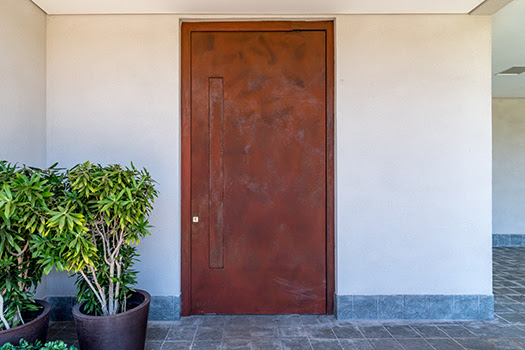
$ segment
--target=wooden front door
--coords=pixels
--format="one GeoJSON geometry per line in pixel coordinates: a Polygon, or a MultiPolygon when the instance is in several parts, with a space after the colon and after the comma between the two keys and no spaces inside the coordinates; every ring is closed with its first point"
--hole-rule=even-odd
{"type": "Polygon", "coordinates": [[[183,25],[183,49],[184,99],[183,142],[187,141],[189,167],[182,186],[190,186],[185,217],[190,220],[183,242],[188,250],[182,259],[189,259],[188,274],[183,280],[183,295],[184,314],[323,314],[330,310],[332,288],[331,281],[333,254],[331,225],[333,192],[332,162],[333,150],[332,104],[330,44],[332,32],[330,23],[267,22],[263,23],[189,23],[183,25]]]}

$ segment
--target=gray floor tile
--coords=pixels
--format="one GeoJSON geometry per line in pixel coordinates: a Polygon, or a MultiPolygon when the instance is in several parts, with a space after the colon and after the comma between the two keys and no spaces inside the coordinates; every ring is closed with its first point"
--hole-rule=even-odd
{"type": "Polygon", "coordinates": [[[221,341],[215,340],[216,341],[210,340],[205,340],[197,341],[198,340],[194,341],[192,346],[191,349],[194,350],[216,350],[221,348],[221,341]]]}
{"type": "Polygon", "coordinates": [[[247,349],[245,350],[251,349],[251,340],[249,339],[223,339],[222,344],[222,348],[220,349],[227,350],[242,350],[247,349]]]}
{"type": "Polygon", "coordinates": [[[195,340],[216,340],[220,341],[222,338],[224,331],[225,330],[221,327],[199,326],[196,333],[195,338],[195,340]]]}
{"type": "Polygon", "coordinates": [[[226,317],[224,321],[225,322],[225,326],[244,326],[249,327],[251,324],[251,316],[243,315],[236,315],[234,316],[226,317]]]}
{"type": "Polygon", "coordinates": [[[445,333],[436,326],[434,325],[415,325],[411,327],[418,332],[423,338],[448,338],[447,334],[445,333]]]}
{"type": "Polygon", "coordinates": [[[359,326],[358,328],[366,338],[392,338],[392,335],[387,331],[385,327],[381,326],[359,326]]]}
{"type": "Polygon", "coordinates": [[[395,338],[417,338],[421,336],[413,329],[409,326],[394,326],[386,325],[385,327],[390,334],[395,338]]]}
{"type": "Polygon", "coordinates": [[[464,347],[463,347],[458,343],[452,339],[448,338],[431,338],[429,339],[425,339],[437,350],[464,350],[464,347]]]}
{"type": "Polygon", "coordinates": [[[195,326],[200,325],[203,320],[204,319],[209,318],[206,316],[190,316],[186,317],[182,317],[179,322],[180,326],[195,326]]]}
{"type": "Polygon", "coordinates": [[[282,350],[281,340],[253,340],[252,343],[252,349],[255,350],[282,350]]]}
{"type": "Polygon", "coordinates": [[[270,339],[279,337],[279,330],[277,327],[261,326],[251,326],[249,330],[250,334],[252,338],[268,338],[270,339]]]}
{"type": "Polygon", "coordinates": [[[514,312],[509,308],[506,306],[509,304],[495,304],[494,309],[495,313],[507,313],[514,312]]]}
{"type": "Polygon", "coordinates": [[[344,350],[374,350],[368,341],[369,340],[363,339],[353,339],[345,340],[347,339],[343,340],[340,340],[340,344],[341,344],[344,350]]]}
{"type": "Polygon", "coordinates": [[[282,347],[283,350],[307,350],[311,349],[310,341],[306,338],[290,338],[288,339],[282,339],[281,343],[282,347]]]}
{"type": "Polygon", "coordinates": [[[330,315],[300,315],[301,322],[305,325],[313,325],[320,324],[320,325],[332,323],[336,322],[334,316],[330,315]]]}
{"type": "Polygon", "coordinates": [[[257,316],[252,316],[250,319],[250,324],[253,326],[264,326],[277,327],[278,325],[277,321],[278,317],[279,316],[271,315],[255,315],[257,316]]]}
{"type": "Polygon", "coordinates": [[[505,320],[496,313],[495,314],[495,320],[499,323],[509,325],[511,325],[511,323],[505,320]]]}
{"type": "Polygon", "coordinates": [[[410,339],[408,338],[404,338],[402,339],[397,339],[400,344],[402,345],[405,350],[434,350],[434,348],[425,340],[421,338],[410,339]]]}
{"type": "Polygon", "coordinates": [[[496,329],[504,335],[511,338],[525,338],[525,330],[521,328],[513,326],[506,325],[504,326],[500,326],[496,328],[496,329]]]}
{"type": "Polygon", "coordinates": [[[519,295],[508,295],[507,297],[513,301],[515,301],[521,303],[525,302],[525,295],[521,295],[523,294],[519,295]]]}
{"type": "MultiPolygon", "coordinates": [[[[55,337],[61,331],[68,326],[68,322],[50,322],[48,329],[48,339],[50,340],[54,340],[59,338],[55,337]]],[[[69,328],[73,328],[69,324],[69,328]]]]}
{"type": "Polygon", "coordinates": [[[223,326],[225,322],[225,317],[221,316],[202,316],[201,318],[196,320],[195,324],[197,325],[206,326],[223,326]]]}
{"type": "Polygon", "coordinates": [[[400,344],[397,340],[390,338],[392,339],[386,339],[382,338],[384,339],[368,339],[374,350],[403,350],[402,346],[400,344]]]}
{"type": "Polygon", "coordinates": [[[516,300],[511,297],[512,296],[502,295],[497,295],[493,298],[495,299],[495,304],[504,304],[502,305],[508,304],[512,304],[519,300],[516,300]]]}
{"type": "Polygon", "coordinates": [[[516,338],[512,339],[490,339],[490,340],[499,350],[501,346],[502,349],[521,349],[521,350],[525,349],[525,338],[516,338]]]}
{"type": "Polygon", "coordinates": [[[288,326],[299,326],[303,325],[303,324],[299,315],[278,315],[276,318],[276,322],[277,322],[279,327],[288,326]]]}
{"type": "Polygon", "coordinates": [[[515,304],[510,304],[506,305],[507,308],[514,312],[519,313],[525,313],[525,305],[523,304],[517,303],[515,304]]]}
{"type": "Polygon", "coordinates": [[[145,350],[161,350],[161,347],[163,343],[162,341],[147,341],[145,345],[145,350]]]}
{"type": "Polygon", "coordinates": [[[341,350],[343,349],[338,340],[311,340],[311,345],[314,350],[341,350]]]}
{"type": "Polygon", "coordinates": [[[306,325],[304,327],[310,339],[335,339],[336,337],[330,326],[324,325],[306,325]]]}
{"type": "Polygon", "coordinates": [[[53,337],[49,337],[49,340],[61,340],[68,344],[72,344],[78,341],[76,330],[77,329],[73,326],[71,327],[67,327],[56,333],[53,337]]]}
{"type": "Polygon", "coordinates": [[[503,336],[503,334],[495,327],[491,325],[485,324],[468,324],[468,323],[464,326],[477,336],[480,337],[498,338],[503,336]]]}
{"type": "Polygon", "coordinates": [[[166,338],[166,340],[170,341],[193,340],[194,337],[197,330],[197,326],[192,326],[188,327],[172,327],[168,332],[166,338]]]}
{"type": "Polygon", "coordinates": [[[462,325],[458,324],[459,325],[438,325],[439,328],[452,338],[463,338],[476,337],[476,335],[462,325]]]}
{"type": "Polygon", "coordinates": [[[247,330],[251,328],[252,326],[249,322],[243,323],[237,323],[239,324],[231,323],[227,323],[227,322],[222,326],[210,326],[219,328],[221,327],[225,329],[225,330],[228,329],[232,330],[235,329],[245,329],[247,330]]]}
{"type": "Polygon", "coordinates": [[[348,325],[336,325],[332,327],[332,329],[338,339],[348,339],[363,338],[364,336],[356,326],[346,324],[348,325]]]}
{"type": "Polygon", "coordinates": [[[191,349],[191,345],[192,343],[187,341],[175,342],[167,341],[162,344],[161,349],[162,350],[187,350],[191,349]]]}
{"type": "MultiPolygon", "coordinates": [[[[244,325],[242,326],[237,327],[239,328],[225,328],[224,331],[224,335],[223,333],[224,338],[250,338],[251,336],[251,331],[249,327],[244,325]]],[[[212,338],[217,340],[217,337],[212,338]]]]}
{"type": "Polygon", "coordinates": [[[525,325],[525,315],[520,313],[509,313],[505,314],[502,314],[501,317],[511,323],[516,324],[525,325]]]}
{"type": "Polygon", "coordinates": [[[170,329],[170,326],[151,326],[147,328],[146,339],[149,340],[153,340],[164,341],[170,329]]]}
{"type": "Polygon", "coordinates": [[[282,338],[289,338],[306,337],[307,333],[303,326],[288,326],[286,327],[280,327],[279,329],[279,333],[282,338]]]}
{"type": "Polygon", "coordinates": [[[455,339],[455,340],[468,350],[497,350],[497,348],[494,344],[483,338],[465,338],[463,339],[459,338],[455,339]]]}

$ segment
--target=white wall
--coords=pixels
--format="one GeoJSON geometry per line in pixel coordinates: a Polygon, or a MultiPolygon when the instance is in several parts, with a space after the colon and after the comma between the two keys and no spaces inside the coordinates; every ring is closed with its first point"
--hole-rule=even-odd
{"type": "Polygon", "coordinates": [[[490,72],[491,38],[490,17],[446,16],[348,16],[337,19],[337,198],[338,293],[343,295],[400,294],[491,294],[491,76],[490,72]]]}
{"type": "Polygon", "coordinates": [[[493,234],[525,234],[525,116],[525,99],[493,99],[493,106],[493,224],[493,234]]]}
{"type": "MultiPolygon", "coordinates": [[[[472,17],[459,15],[387,16],[367,16],[353,15],[336,17],[337,237],[337,294],[491,294],[491,134],[490,85],[490,17],[472,17]]],[[[48,162],[60,161],[65,167],[88,159],[97,162],[134,162],[148,167],[159,183],[160,197],[155,206],[153,235],[141,244],[140,284],[154,295],[178,295],[180,290],[180,190],[179,17],[169,15],[109,16],[50,16],[48,22],[48,162]]],[[[64,291],[65,284],[56,284],[56,293],[64,291]]]]}
{"type": "Polygon", "coordinates": [[[45,166],[45,145],[46,63],[46,14],[29,0],[0,0],[0,137],[0,160],[35,166],[45,166]]]}
{"type": "MultiPolygon", "coordinates": [[[[62,166],[70,166],[88,160],[99,163],[119,163],[126,165],[133,161],[136,166],[145,166],[159,184],[160,196],[156,202],[152,220],[154,227],[153,236],[145,239],[140,244],[141,262],[138,266],[140,284],[154,295],[178,295],[180,291],[180,178],[179,145],[180,141],[179,74],[179,20],[175,16],[58,16],[48,18],[48,92],[47,155],[48,163],[59,161],[62,166]]],[[[54,296],[72,293],[71,281],[63,281],[54,274],[48,281],[48,294],[54,296]]]]}

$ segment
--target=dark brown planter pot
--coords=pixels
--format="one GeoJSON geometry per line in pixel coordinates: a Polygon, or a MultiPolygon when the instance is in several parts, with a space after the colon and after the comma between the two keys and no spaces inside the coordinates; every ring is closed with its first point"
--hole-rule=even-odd
{"type": "Polygon", "coordinates": [[[42,343],[46,343],[51,306],[48,302],[41,300],[35,300],[36,303],[43,307],[37,311],[24,313],[23,316],[26,319],[32,319],[32,320],[24,324],[8,330],[0,331],[0,346],[1,346],[8,342],[17,346],[22,338],[30,343],[34,342],[39,339],[42,343]]]}
{"type": "Polygon", "coordinates": [[[75,322],[79,344],[81,350],[123,349],[130,350],[144,350],[146,335],[148,314],[151,297],[149,293],[141,290],[137,290],[128,301],[128,304],[137,304],[137,306],[123,313],[109,316],[90,316],[80,312],[81,304],[75,305],[73,309],[73,315],[75,322]]]}

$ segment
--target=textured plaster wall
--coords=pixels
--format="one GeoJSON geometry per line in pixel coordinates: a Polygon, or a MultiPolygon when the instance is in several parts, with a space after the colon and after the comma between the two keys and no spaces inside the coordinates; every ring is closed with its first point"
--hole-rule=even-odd
{"type": "Polygon", "coordinates": [[[490,17],[448,16],[348,16],[337,19],[337,205],[337,271],[338,280],[337,293],[342,295],[401,294],[492,294],[491,277],[491,31],[490,17]]]}
{"type": "MultiPolygon", "coordinates": [[[[386,16],[336,16],[336,196],[337,294],[491,294],[491,201],[490,18],[456,15],[386,16]]],[[[141,243],[140,286],[155,295],[178,295],[180,291],[180,188],[179,17],[170,15],[109,16],[50,16],[48,20],[48,97],[47,152],[48,162],[60,161],[65,167],[88,159],[102,163],[121,162],[147,166],[159,183],[160,196],[153,216],[153,235],[141,243]]],[[[48,289],[50,296],[72,292],[71,282],[55,275],[48,289]]],[[[191,19],[225,19],[208,16],[191,19]]]]}
{"type": "Polygon", "coordinates": [[[525,234],[525,137],[525,99],[521,98],[503,99],[493,99],[493,220],[493,234],[525,234]]]}
{"type": "MultiPolygon", "coordinates": [[[[180,155],[179,61],[179,18],[173,16],[51,16],[48,19],[48,91],[47,156],[49,164],[58,160],[64,167],[88,160],[104,164],[111,163],[129,164],[132,160],[136,166],[145,166],[158,183],[159,195],[152,218],[153,235],[143,240],[140,245],[141,261],[138,265],[140,286],[155,295],[180,295],[180,155]]],[[[55,274],[48,281],[48,294],[52,296],[72,294],[71,282],[55,274]]]]}
{"type": "Polygon", "coordinates": [[[44,166],[45,162],[46,80],[46,14],[29,0],[0,0],[0,155],[0,159],[35,166],[44,166]]]}

